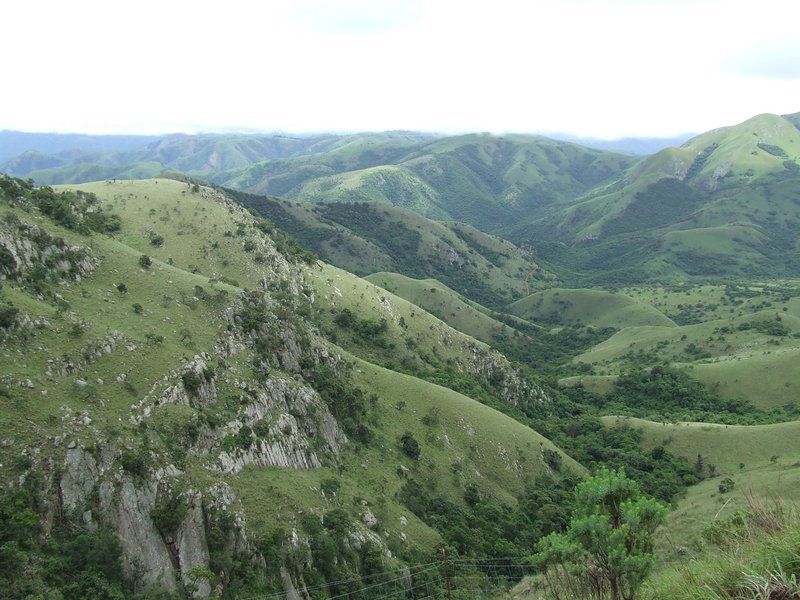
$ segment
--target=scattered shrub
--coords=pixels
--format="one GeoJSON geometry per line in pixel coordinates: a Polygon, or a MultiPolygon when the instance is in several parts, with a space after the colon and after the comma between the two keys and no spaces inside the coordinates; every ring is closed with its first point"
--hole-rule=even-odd
{"type": "Polygon", "coordinates": [[[421,447],[411,432],[406,431],[400,438],[400,447],[404,454],[415,460],[419,459],[421,452],[421,447]]]}

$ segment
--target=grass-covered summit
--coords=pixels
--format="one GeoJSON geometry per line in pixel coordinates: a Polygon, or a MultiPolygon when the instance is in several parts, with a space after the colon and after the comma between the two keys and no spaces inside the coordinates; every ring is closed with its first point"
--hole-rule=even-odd
{"type": "Polygon", "coordinates": [[[601,185],[586,194],[533,215],[529,222],[504,232],[512,241],[532,243],[541,256],[565,269],[564,274],[585,281],[670,281],[691,276],[724,278],[792,275],[800,273],[793,246],[800,232],[800,215],[796,190],[800,176],[800,136],[795,117],[762,114],[737,125],[711,131],[693,138],[678,148],[668,148],[641,160],[612,182],[601,185]]]}

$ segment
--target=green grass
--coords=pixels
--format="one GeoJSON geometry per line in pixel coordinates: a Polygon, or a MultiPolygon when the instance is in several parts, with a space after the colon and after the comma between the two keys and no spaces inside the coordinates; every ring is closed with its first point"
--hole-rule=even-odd
{"type": "MultiPolygon", "coordinates": [[[[242,288],[260,288],[263,277],[276,277],[269,262],[259,263],[252,259],[260,252],[269,252],[247,213],[206,187],[194,193],[189,185],[168,179],[142,181],[100,182],[79,186],[98,195],[104,208],[121,216],[123,227],[118,235],[83,237],[57,227],[43,217],[6,208],[73,243],[90,244],[102,263],[96,271],[81,281],[59,286],[58,291],[71,306],[65,315],[15,286],[5,285],[0,295],[33,317],[45,316],[52,325],[31,331],[29,339],[16,341],[0,353],[4,373],[15,379],[32,378],[35,389],[14,388],[13,399],[0,407],[5,421],[15,430],[15,444],[35,443],[45,431],[53,435],[60,430],[66,407],[72,416],[89,415],[93,426],[75,430],[71,438],[89,445],[98,436],[112,435],[121,445],[134,443],[140,432],[129,420],[135,404],[146,394],[168,384],[163,380],[187,358],[211,349],[225,325],[222,310],[242,288]],[[127,341],[70,377],[42,377],[48,360],[64,355],[79,356],[85,344],[119,329],[127,341]],[[227,301],[213,307],[195,299],[197,285],[209,292],[226,291],[227,301]],[[88,322],[80,338],[74,340],[68,332],[72,315],[88,322]],[[163,344],[146,345],[145,334],[164,335],[163,344]],[[142,252],[154,258],[149,270],[138,266],[142,252]],[[151,245],[153,233],[163,236],[163,245],[151,245]],[[78,376],[90,383],[85,389],[75,387],[78,376]],[[134,314],[132,303],[143,305],[143,315],[134,314]],[[123,281],[128,289],[123,295],[114,286],[123,281]],[[245,249],[247,239],[256,243],[254,252],[245,249]],[[127,383],[116,380],[124,372],[127,383]]],[[[410,469],[410,475],[435,487],[436,491],[460,504],[465,484],[475,483],[483,496],[511,506],[534,477],[547,471],[542,449],[558,450],[545,438],[504,414],[454,391],[371,364],[407,360],[418,368],[426,368],[432,361],[464,369],[478,352],[488,352],[488,346],[450,327],[425,310],[343,270],[321,263],[303,268],[314,293],[324,331],[336,331],[342,344],[357,350],[355,383],[377,396],[375,438],[367,448],[346,447],[340,459],[310,471],[249,467],[237,475],[226,475],[247,515],[248,529],[257,539],[290,522],[299,510],[320,512],[339,505],[358,521],[366,502],[382,524],[379,532],[393,551],[416,547],[431,551],[440,542],[438,534],[413,516],[395,497],[405,478],[398,470],[401,464],[410,469]],[[363,319],[388,319],[387,347],[358,343],[333,325],[333,316],[346,307],[363,319]],[[397,439],[408,429],[422,444],[422,458],[416,463],[401,454],[397,439]],[[339,478],[342,486],[335,500],[319,493],[322,479],[339,478]]],[[[196,415],[189,406],[165,405],[153,411],[147,422],[152,432],[182,431],[196,415]]],[[[221,399],[239,398],[236,382],[251,377],[249,350],[227,359],[224,374],[216,382],[221,399]]],[[[221,478],[204,457],[192,457],[186,465],[187,478],[197,487],[210,486],[221,478]]],[[[492,320],[472,304],[459,300],[461,308],[483,323],[492,320]]],[[[564,455],[564,468],[584,474],[585,469],[564,455]]],[[[438,283],[442,295],[459,296],[438,283]]],[[[11,476],[8,459],[3,474],[11,476]]]]}
{"type": "Polygon", "coordinates": [[[422,308],[434,315],[455,329],[491,345],[499,335],[511,336],[515,330],[489,316],[464,299],[457,293],[434,279],[417,280],[394,273],[383,273],[370,274],[365,279],[422,308]]]}
{"type": "Polygon", "coordinates": [[[601,328],[609,327],[618,328],[637,326],[658,326],[667,327],[675,325],[670,319],[656,309],[648,305],[639,303],[635,300],[623,294],[589,289],[566,289],[554,288],[532,294],[511,304],[509,308],[511,313],[529,320],[557,324],[574,324],[579,323],[601,328]]]}
{"type": "Polygon", "coordinates": [[[744,463],[746,471],[769,466],[771,457],[777,456],[783,466],[800,458],[800,421],[754,426],[723,425],[708,423],[659,423],[631,417],[617,417],[609,416],[602,419],[609,425],[625,424],[643,431],[643,447],[650,449],[661,444],[674,455],[684,457],[693,465],[698,453],[702,455],[707,463],[716,464],[718,473],[735,474],[740,472],[739,464],[744,463]]]}

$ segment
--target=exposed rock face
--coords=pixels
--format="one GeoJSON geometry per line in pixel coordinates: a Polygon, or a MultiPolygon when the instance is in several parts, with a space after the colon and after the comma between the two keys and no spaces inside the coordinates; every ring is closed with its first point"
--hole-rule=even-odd
{"type": "MultiPolygon", "coordinates": [[[[189,496],[187,513],[178,531],[176,542],[178,550],[178,557],[179,567],[185,583],[190,583],[188,573],[193,569],[198,567],[207,568],[209,563],[209,553],[206,540],[206,535],[202,504],[202,495],[198,492],[193,492],[189,496]]],[[[204,578],[195,578],[192,582],[196,587],[195,598],[206,598],[210,595],[211,589],[210,583],[204,578]]]]}
{"type": "Polygon", "coordinates": [[[70,512],[74,511],[85,506],[96,484],[99,475],[97,465],[93,456],[80,447],[75,447],[67,450],[65,458],[65,472],[60,482],[60,494],[63,508],[70,512]]]}
{"type": "Polygon", "coordinates": [[[100,503],[102,515],[114,528],[123,550],[123,567],[129,575],[138,574],[145,586],[159,586],[170,592],[177,591],[177,584],[170,551],[150,518],[150,514],[155,506],[157,482],[152,480],[137,488],[129,478],[123,478],[122,482],[116,487],[112,481],[105,481],[100,484],[100,503]]]}
{"type": "MultiPolygon", "coordinates": [[[[112,446],[103,446],[98,456],[77,445],[65,451],[64,471],[59,484],[61,504],[65,511],[82,514],[82,520],[88,525],[94,522],[94,517],[114,530],[122,547],[123,567],[128,575],[138,577],[145,586],[157,586],[173,593],[178,590],[177,578],[179,573],[186,582],[187,572],[196,567],[208,567],[209,560],[203,511],[203,496],[197,491],[186,495],[187,511],[178,531],[175,542],[177,557],[170,549],[153,522],[151,515],[155,505],[160,479],[178,474],[174,468],[160,470],[143,481],[135,481],[121,471],[115,462],[119,452],[112,446]],[[99,501],[99,507],[87,510],[95,492],[99,501]]],[[[201,577],[195,581],[197,597],[207,598],[211,587],[201,577]]]]}
{"type": "Polygon", "coordinates": [[[10,278],[17,279],[36,266],[43,266],[49,274],[55,274],[63,278],[79,280],[97,267],[99,261],[92,256],[91,249],[83,246],[70,246],[66,239],[53,237],[36,225],[12,224],[5,223],[0,226],[0,279],[10,278]]]}
{"type": "Polygon", "coordinates": [[[322,466],[316,448],[335,455],[347,440],[325,404],[314,390],[291,379],[270,377],[262,389],[250,390],[255,399],[246,406],[240,419],[227,425],[227,430],[237,434],[241,428],[248,427],[259,433],[250,448],[222,452],[219,457],[222,470],[226,472],[237,472],[248,465],[273,466],[306,469],[322,466]]]}
{"type": "Polygon", "coordinates": [[[197,356],[184,367],[182,375],[182,385],[187,401],[181,403],[190,404],[196,407],[208,406],[217,400],[217,391],[214,382],[214,378],[207,365],[202,357],[197,356]]]}

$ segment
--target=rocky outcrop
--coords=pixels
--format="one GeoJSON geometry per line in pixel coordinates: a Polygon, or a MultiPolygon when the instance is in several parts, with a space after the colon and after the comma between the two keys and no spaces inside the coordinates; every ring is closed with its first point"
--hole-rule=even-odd
{"type": "Polygon", "coordinates": [[[13,224],[6,223],[0,224],[0,279],[18,279],[35,267],[43,267],[47,274],[78,281],[96,268],[99,262],[92,254],[90,248],[83,246],[72,246],[65,239],[52,237],[37,225],[13,224]]]}
{"type": "Polygon", "coordinates": [[[67,450],[64,463],[64,474],[61,479],[59,488],[62,506],[66,511],[71,512],[85,507],[90,496],[95,488],[99,474],[97,465],[93,456],[81,447],[75,447],[67,450]]]}
{"type": "Polygon", "coordinates": [[[202,502],[202,494],[198,492],[189,492],[188,497],[188,506],[186,515],[178,530],[176,540],[179,567],[185,584],[191,584],[196,588],[194,594],[195,598],[206,598],[210,595],[211,589],[210,581],[203,577],[192,577],[191,573],[193,569],[202,568],[208,568],[210,558],[207,544],[202,502]]]}
{"type": "Polygon", "coordinates": [[[137,576],[146,587],[160,587],[171,593],[177,591],[177,582],[171,554],[150,516],[155,504],[158,482],[150,480],[137,487],[129,477],[123,477],[119,483],[108,480],[101,483],[99,487],[100,511],[103,519],[113,527],[122,547],[123,567],[130,576],[137,576]]]}
{"type": "MultiPolygon", "coordinates": [[[[119,451],[111,445],[105,445],[95,453],[75,444],[65,452],[63,472],[58,485],[61,508],[66,513],[80,516],[85,525],[90,526],[97,520],[114,530],[122,548],[123,567],[129,576],[137,578],[147,587],[155,586],[175,593],[179,588],[179,578],[195,587],[195,597],[207,598],[211,592],[210,583],[204,577],[192,577],[189,582],[189,573],[196,568],[207,569],[209,564],[209,554],[206,536],[203,497],[200,491],[189,491],[181,497],[186,505],[185,515],[174,538],[164,539],[150,516],[155,508],[159,487],[167,479],[181,474],[174,468],[160,469],[146,478],[135,480],[118,467],[119,451]]],[[[232,495],[228,489],[225,501],[232,505],[232,495]]]]}
{"type": "Polygon", "coordinates": [[[497,351],[473,344],[468,346],[469,358],[466,368],[475,375],[488,381],[499,398],[509,404],[519,407],[539,407],[544,408],[551,403],[551,399],[543,389],[531,381],[503,355],[497,351]]]}
{"type": "Polygon", "coordinates": [[[56,374],[63,377],[80,371],[97,360],[116,351],[119,347],[125,344],[125,348],[130,352],[134,352],[137,348],[136,344],[127,339],[125,335],[118,331],[113,331],[108,335],[92,341],[83,346],[78,353],[83,360],[75,360],[65,357],[47,360],[46,376],[50,377],[56,374]]]}
{"type": "Polygon", "coordinates": [[[325,404],[313,389],[288,378],[271,377],[259,388],[250,390],[251,402],[247,404],[240,418],[226,426],[229,435],[236,436],[244,427],[254,432],[250,446],[223,451],[219,456],[221,470],[225,472],[238,472],[247,465],[272,466],[302,469],[316,468],[322,465],[317,451],[336,455],[347,440],[325,404]]]}

